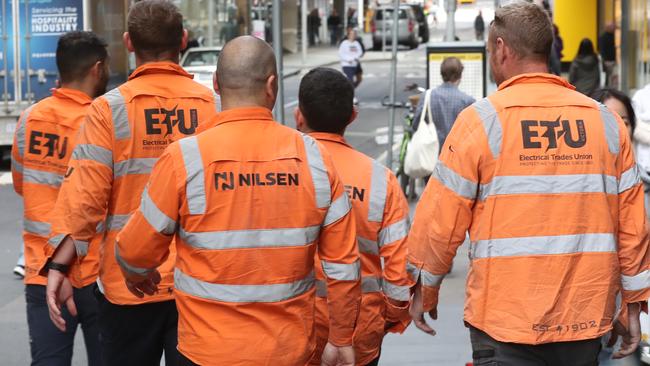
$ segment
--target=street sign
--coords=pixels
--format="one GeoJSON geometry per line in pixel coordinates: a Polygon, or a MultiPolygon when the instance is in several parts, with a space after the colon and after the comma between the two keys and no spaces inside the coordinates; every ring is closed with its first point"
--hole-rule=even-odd
{"type": "Polygon", "coordinates": [[[440,68],[443,60],[448,57],[457,57],[462,63],[464,68],[459,89],[478,100],[483,98],[487,95],[486,80],[487,75],[486,58],[486,54],[484,42],[450,42],[448,43],[439,43],[427,47],[427,88],[435,87],[443,83],[442,77],[440,73],[440,68]]]}

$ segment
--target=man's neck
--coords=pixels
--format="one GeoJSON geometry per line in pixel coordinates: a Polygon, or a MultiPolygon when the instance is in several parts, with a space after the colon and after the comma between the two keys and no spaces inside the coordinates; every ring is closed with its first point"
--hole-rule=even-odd
{"type": "Polygon", "coordinates": [[[519,62],[509,68],[511,71],[507,76],[506,80],[510,79],[519,75],[525,74],[538,73],[548,73],[548,66],[546,63],[538,62],[519,62]]]}
{"type": "Polygon", "coordinates": [[[163,62],[167,62],[177,64],[179,64],[179,57],[171,58],[150,59],[143,59],[139,58],[136,54],[136,68],[140,67],[144,65],[149,64],[163,62]]]}

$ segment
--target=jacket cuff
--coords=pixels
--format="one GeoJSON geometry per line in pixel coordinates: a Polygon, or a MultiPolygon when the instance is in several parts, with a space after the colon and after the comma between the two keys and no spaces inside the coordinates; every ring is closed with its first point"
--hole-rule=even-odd
{"type": "Polygon", "coordinates": [[[391,302],[384,295],[385,309],[385,321],[388,323],[395,323],[391,328],[387,329],[388,332],[393,333],[403,333],[406,329],[410,323],[411,319],[409,312],[409,302],[404,302],[404,306],[397,306],[391,302]]]}

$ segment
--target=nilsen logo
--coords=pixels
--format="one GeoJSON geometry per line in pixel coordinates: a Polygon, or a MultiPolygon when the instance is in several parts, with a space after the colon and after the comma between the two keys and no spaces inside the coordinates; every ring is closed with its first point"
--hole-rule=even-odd
{"type": "Polygon", "coordinates": [[[523,148],[528,149],[540,149],[545,147],[545,151],[558,148],[558,140],[563,139],[566,145],[572,148],[581,148],[586,144],[587,140],[584,121],[579,119],[572,123],[568,120],[561,120],[559,116],[555,121],[521,120],[523,148]]]}
{"type": "Polygon", "coordinates": [[[233,190],[239,187],[268,186],[299,186],[299,173],[292,173],[272,172],[264,174],[254,173],[239,173],[235,174],[234,172],[219,172],[214,174],[215,186],[216,190],[220,190],[224,191],[233,190]]]}

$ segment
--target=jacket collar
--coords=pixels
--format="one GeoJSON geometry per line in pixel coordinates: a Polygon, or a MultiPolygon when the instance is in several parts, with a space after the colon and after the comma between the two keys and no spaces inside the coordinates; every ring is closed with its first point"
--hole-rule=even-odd
{"type": "Polygon", "coordinates": [[[547,73],[528,73],[526,74],[522,74],[511,78],[499,85],[498,90],[502,90],[509,87],[513,85],[522,84],[553,84],[568,88],[572,90],[576,88],[564,79],[555,75],[547,73]]]}
{"type": "Polygon", "coordinates": [[[193,75],[188,73],[178,64],[171,62],[165,62],[156,62],[146,63],[142,65],[135,69],[128,79],[131,80],[140,76],[151,74],[175,74],[179,75],[193,79],[193,75]]]}
{"type": "Polygon", "coordinates": [[[273,122],[273,116],[271,110],[263,107],[242,107],[240,108],[236,108],[223,111],[218,113],[214,120],[214,124],[212,125],[217,125],[230,122],[258,120],[268,121],[273,122]]]}
{"type": "Polygon", "coordinates": [[[348,147],[350,147],[350,146],[347,142],[343,136],[335,133],[323,132],[310,132],[308,135],[319,141],[327,141],[339,143],[344,145],[348,147]]]}
{"type": "Polygon", "coordinates": [[[59,98],[64,98],[72,100],[77,103],[83,105],[88,105],[92,103],[93,99],[85,93],[81,91],[75,89],[65,88],[56,88],[52,90],[52,96],[59,98]]]}

